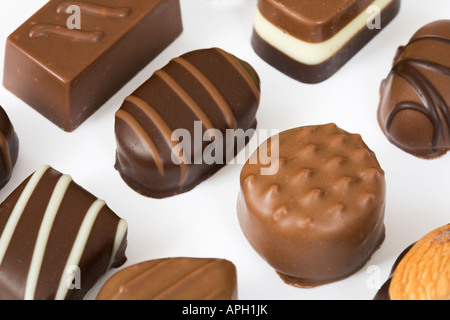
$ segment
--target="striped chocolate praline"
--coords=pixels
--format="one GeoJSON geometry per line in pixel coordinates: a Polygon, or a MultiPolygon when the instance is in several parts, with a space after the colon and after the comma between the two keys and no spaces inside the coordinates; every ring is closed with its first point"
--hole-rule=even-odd
{"type": "Polygon", "coordinates": [[[155,198],[163,198],[189,191],[220,169],[242,149],[248,141],[231,145],[226,143],[229,132],[245,132],[256,127],[256,115],[260,98],[260,81],[256,72],[249,64],[218,48],[212,48],[190,52],[172,60],[165,67],[158,71],[131,95],[127,97],[116,114],[115,130],[117,143],[116,168],[125,182],[133,189],[143,195],[155,198]],[[215,149],[214,162],[204,158],[205,151],[215,149]],[[184,134],[180,139],[178,133],[184,134]]]}
{"type": "Polygon", "coordinates": [[[0,206],[0,300],[71,300],[82,299],[87,292],[107,270],[113,267],[118,267],[126,261],[125,251],[127,243],[127,222],[121,219],[108,208],[103,200],[100,200],[72,181],[71,177],[61,173],[46,165],[40,168],[22,183],[0,206]]]}
{"type": "Polygon", "coordinates": [[[19,147],[19,142],[18,137],[10,120],[4,109],[0,105],[0,189],[4,187],[6,183],[10,180],[13,169],[16,163],[18,157],[19,147]]]}

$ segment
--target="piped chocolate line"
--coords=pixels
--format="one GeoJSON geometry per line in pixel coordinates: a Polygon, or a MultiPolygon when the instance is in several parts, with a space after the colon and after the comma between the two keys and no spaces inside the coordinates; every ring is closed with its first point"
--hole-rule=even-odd
{"type": "Polygon", "coordinates": [[[65,39],[82,43],[96,43],[100,41],[104,36],[104,32],[100,31],[86,31],[74,29],[68,29],[68,28],[56,25],[43,24],[39,24],[32,27],[28,35],[32,38],[53,37],[57,37],[65,39]]]}
{"type": "Polygon", "coordinates": [[[94,4],[81,1],[63,1],[57,8],[57,13],[68,13],[69,8],[72,6],[76,6],[80,8],[82,14],[87,14],[93,16],[106,18],[117,19],[123,19],[128,17],[132,13],[132,9],[127,7],[121,8],[113,8],[94,4]]]}
{"type": "MultiPolygon", "coordinates": [[[[410,83],[424,102],[424,106],[411,102],[405,102],[397,104],[392,110],[389,115],[386,124],[386,129],[389,133],[392,122],[397,114],[401,111],[408,109],[421,112],[429,118],[433,125],[433,150],[436,150],[439,142],[439,138],[444,134],[444,126],[447,126],[447,135],[450,131],[450,116],[449,107],[434,86],[430,82],[416,67],[427,69],[446,76],[450,76],[450,68],[444,66],[427,60],[411,58],[407,58],[400,61],[393,67],[392,74],[403,78],[410,83]]],[[[429,37],[419,39],[429,39],[429,37]]]]}
{"type": "MultiPolygon", "coordinates": [[[[147,116],[152,122],[159,131],[164,138],[164,140],[169,148],[172,150],[175,148],[176,144],[172,139],[172,131],[167,124],[157,112],[145,101],[137,96],[131,95],[124,100],[133,104],[147,116]]],[[[186,179],[188,171],[186,164],[187,162],[185,158],[179,158],[180,167],[181,175],[180,180],[180,184],[184,183],[186,179]]]]}

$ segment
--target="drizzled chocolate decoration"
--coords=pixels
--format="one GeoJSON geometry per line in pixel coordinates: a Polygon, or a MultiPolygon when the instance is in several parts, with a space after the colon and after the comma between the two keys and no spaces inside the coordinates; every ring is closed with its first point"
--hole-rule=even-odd
{"type": "Polygon", "coordinates": [[[22,183],[0,206],[0,300],[68,300],[81,299],[104,273],[111,268],[121,266],[126,260],[125,251],[127,244],[127,223],[111,211],[103,200],[98,199],[75,183],[70,176],[61,173],[46,165],[40,168],[22,183]]]}
{"type": "Polygon", "coordinates": [[[16,163],[18,157],[19,147],[19,142],[18,137],[10,120],[4,109],[0,105],[0,189],[9,181],[14,167],[16,163]]]}
{"type": "Polygon", "coordinates": [[[161,198],[187,192],[212,175],[227,163],[227,159],[231,159],[244,147],[248,140],[234,148],[228,148],[226,142],[227,130],[244,130],[256,128],[256,115],[260,98],[260,80],[255,70],[247,63],[219,48],[212,48],[193,51],[173,59],[163,68],[155,72],[153,76],[126,99],[116,114],[115,130],[117,145],[116,162],[115,166],[123,179],[132,189],[148,197],[161,198]],[[214,163],[208,163],[202,157],[205,149],[216,144],[218,150],[224,155],[214,163]],[[174,152],[180,143],[173,134],[178,130],[184,130],[190,137],[183,137],[183,152],[174,152]],[[212,131],[220,132],[222,139],[213,140],[212,131]],[[223,149],[218,143],[223,141],[223,149]]]}
{"type": "Polygon", "coordinates": [[[450,94],[448,89],[450,84],[450,20],[442,20],[431,23],[419,30],[405,47],[400,47],[389,76],[382,82],[381,91],[381,100],[378,113],[378,117],[381,128],[391,142],[403,150],[416,156],[429,159],[441,156],[450,149],[450,94]]]}
{"type": "Polygon", "coordinates": [[[73,131],[92,115],[126,83],[180,35],[182,31],[181,11],[179,0],[96,0],[74,1],[51,0],[7,38],[5,55],[4,86],[10,91],[59,127],[68,132],[73,131]],[[69,25],[70,19],[78,19],[79,24],[75,29],[69,25]]]}

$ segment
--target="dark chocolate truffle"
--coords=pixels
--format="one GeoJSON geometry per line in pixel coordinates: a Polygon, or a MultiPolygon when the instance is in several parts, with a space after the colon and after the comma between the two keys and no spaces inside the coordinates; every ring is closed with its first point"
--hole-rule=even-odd
{"type": "Polygon", "coordinates": [[[6,183],[10,180],[13,169],[16,163],[18,157],[19,147],[19,142],[18,137],[10,120],[4,109],[0,105],[0,189],[4,187],[6,183]]]}
{"type": "Polygon", "coordinates": [[[287,75],[299,81],[307,83],[319,83],[329,78],[335,73],[387,25],[398,14],[400,7],[400,0],[264,0],[258,0],[258,6],[253,29],[252,45],[257,54],[271,65],[287,75]]]}
{"type": "Polygon", "coordinates": [[[374,154],[363,141],[360,135],[350,134],[332,124],[291,129],[273,137],[259,147],[251,157],[242,170],[240,179],[241,191],[238,199],[237,212],[242,231],[252,246],[278,273],[286,283],[300,287],[313,287],[345,278],[362,268],[383,242],[385,235],[384,217],[385,205],[385,176],[374,154]],[[262,155],[272,154],[272,171],[261,171],[267,167],[260,160],[262,155]]]}
{"type": "Polygon", "coordinates": [[[450,20],[439,20],[431,23],[423,27],[414,35],[406,46],[400,47],[394,60],[393,68],[386,79],[381,84],[381,99],[378,111],[378,120],[382,130],[387,137],[389,141],[404,151],[421,158],[430,159],[444,155],[450,148],[450,20]]]}
{"type": "Polygon", "coordinates": [[[72,181],[71,177],[60,173],[48,166],[43,166],[22,183],[0,206],[0,300],[67,300],[82,299],[86,293],[106,271],[113,267],[118,267],[126,261],[125,252],[127,241],[127,223],[118,217],[107,207],[104,201],[97,198],[72,181]]]}
{"type": "Polygon", "coordinates": [[[182,31],[181,14],[179,0],[87,0],[79,1],[51,0],[8,37],[6,45],[4,77],[4,86],[21,99],[65,131],[73,131],[98,109],[135,75],[179,36],[182,31]]]}
{"type": "Polygon", "coordinates": [[[97,300],[237,300],[237,278],[236,267],[230,261],[219,259],[185,258],[166,258],[141,263],[125,268],[110,278],[102,288],[97,296],[97,300]]]}
{"type": "Polygon", "coordinates": [[[116,114],[115,130],[117,143],[116,168],[125,182],[134,190],[148,197],[163,198],[189,191],[201,182],[208,178],[232,159],[243,148],[248,141],[236,141],[240,133],[252,132],[256,126],[256,115],[260,98],[260,81],[256,72],[249,64],[218,48],[212,48],[190,52],[172,60],[162,69],[155,72],[153,76],[126,99],[116,114]]]}

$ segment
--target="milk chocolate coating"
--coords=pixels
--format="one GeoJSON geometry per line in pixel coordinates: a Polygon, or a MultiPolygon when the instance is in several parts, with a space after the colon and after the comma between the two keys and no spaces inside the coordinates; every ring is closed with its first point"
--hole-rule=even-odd
{"type": "Polygon", "coordinates": [[[86,293],[106,271],[113,267],[118,267],[126,261],[125,251],[127,243],[127,224],[109,209],[103,201],[98,199],[78,185],[67,175],[62,174],[48,166],[43,166],[22,183],[0,206],[0,300],[69,300],[82,299],[86,293]]]}
{"type": "Polygon", "coordinates": [[[107,281],[98,294],[97,300],[237,300],[237,278],[236,267],[230,261],[218,259],[186,258],[167,258],[144,262],[124,269],[113,276],[107,281]]]}
{"type": "MultiPolygon", "coordinates": [[[[373,1],[351,0],[323,0],[317,1],[301,0],[258,0],[258,8],[263,16],[271,23],[286,33],[300,40],[314,44],[325,42],[338,33],[359,14],[367,9],[373,1]]],[[[291,78],[304,83],[313,84],[323,82],[332,76],[338,71],[397,16],[401,4],[400,0],[395,0],[380,12],[380,20],[381,28],[369,28],[365,26],[346,43],[342,43],[342,47],[330,58],[318,64],[304,63],[293,58],[270,44],[254,29],[251,41],[252,47],[259,56],[269,64],[291,78]]]]}
{"type": "Polygon", "coordinates": [[[232,159],[246,144],[236,144],[235,148],[227,148],[225,141],[227,136],[226,130],[244,130],[256,128],[256,115],[260,98],[260,81],[256,72],[249,64],[218,48],[212,48],[190,52],[172,60],[162,69],[155,72],[153,76],[126,99],[116,114],[115,130],[117,143],[116,168],[125,182],[136,191],[148,197],[163,198],[189,191],[204,180],[208,178],[227,163],[226,159],[232,159]],[[212,163],[206,162],[203,156],[206,149],[216,146],[223,156],[212,163]],[[180,143],[173,135],[175,131],[183,131],[190,136],[182,139],[183,152],[175,151],[180,143]],[[217,145],[207,139],[201,138],[208,135],[207,130],[220,130],[220,137],[216,139],[217,145]]]}
{"type": "Polygon", "coordinates": [[[174,40],[182,31],[182,25],[179,0],[87,0],[79,1],[51,0],[8,37],[6,45],[4,77],[4,86],[21,99],[65,131],[73,131],[109,99],[124,85],[174,40]],[[79,20],[81,29],[74,28],[70,23],[77,20],[73,6],[79,7],[80,13],[79,20]]]}
{"type": "Polygon", "coordinates": [[[385,235],[384,218],[386,190],[384,172],[380,167],[375,155],[365,144],[360,135],[350,134],[332,124],[291,129],[269,139],[267,144],[262,144],[245,165],[240,176],[241,191],[238,199],[237,212],[240,225],[244,234],[256,252],[272,266],[286,283],[300,287],[314,287],[345,278],[362,268],[383,242],[385,235]],[[276,151],[279,144],[279,157],[272,158],[272,163],[278,163],[278,171],[274,170],[272,175],[262,174],[261,169],[267,167],[260,162],[260,155],[266,155],[268,150],[276,151]]]}
{"type": "Polygon", "coordinates": [[[431,23],[423,27],[414,35],[406,46],[400,47],[394,60],[393,68],[386,79],[382,82],[380,103],[378,111],[378,121],[388,140],[402,150],[420,158],[431,159],[444,155],[450,148],[450,20],[439,20],[431,23]]]}
{"type": "Polygon", "coordinates": [[[4,109],[0,105],[0,189],[4,187],[7,182],[9,181],[14,167],[17,161],[19,149],[19,142],[18,137],[10,120],[4,109]]]}

